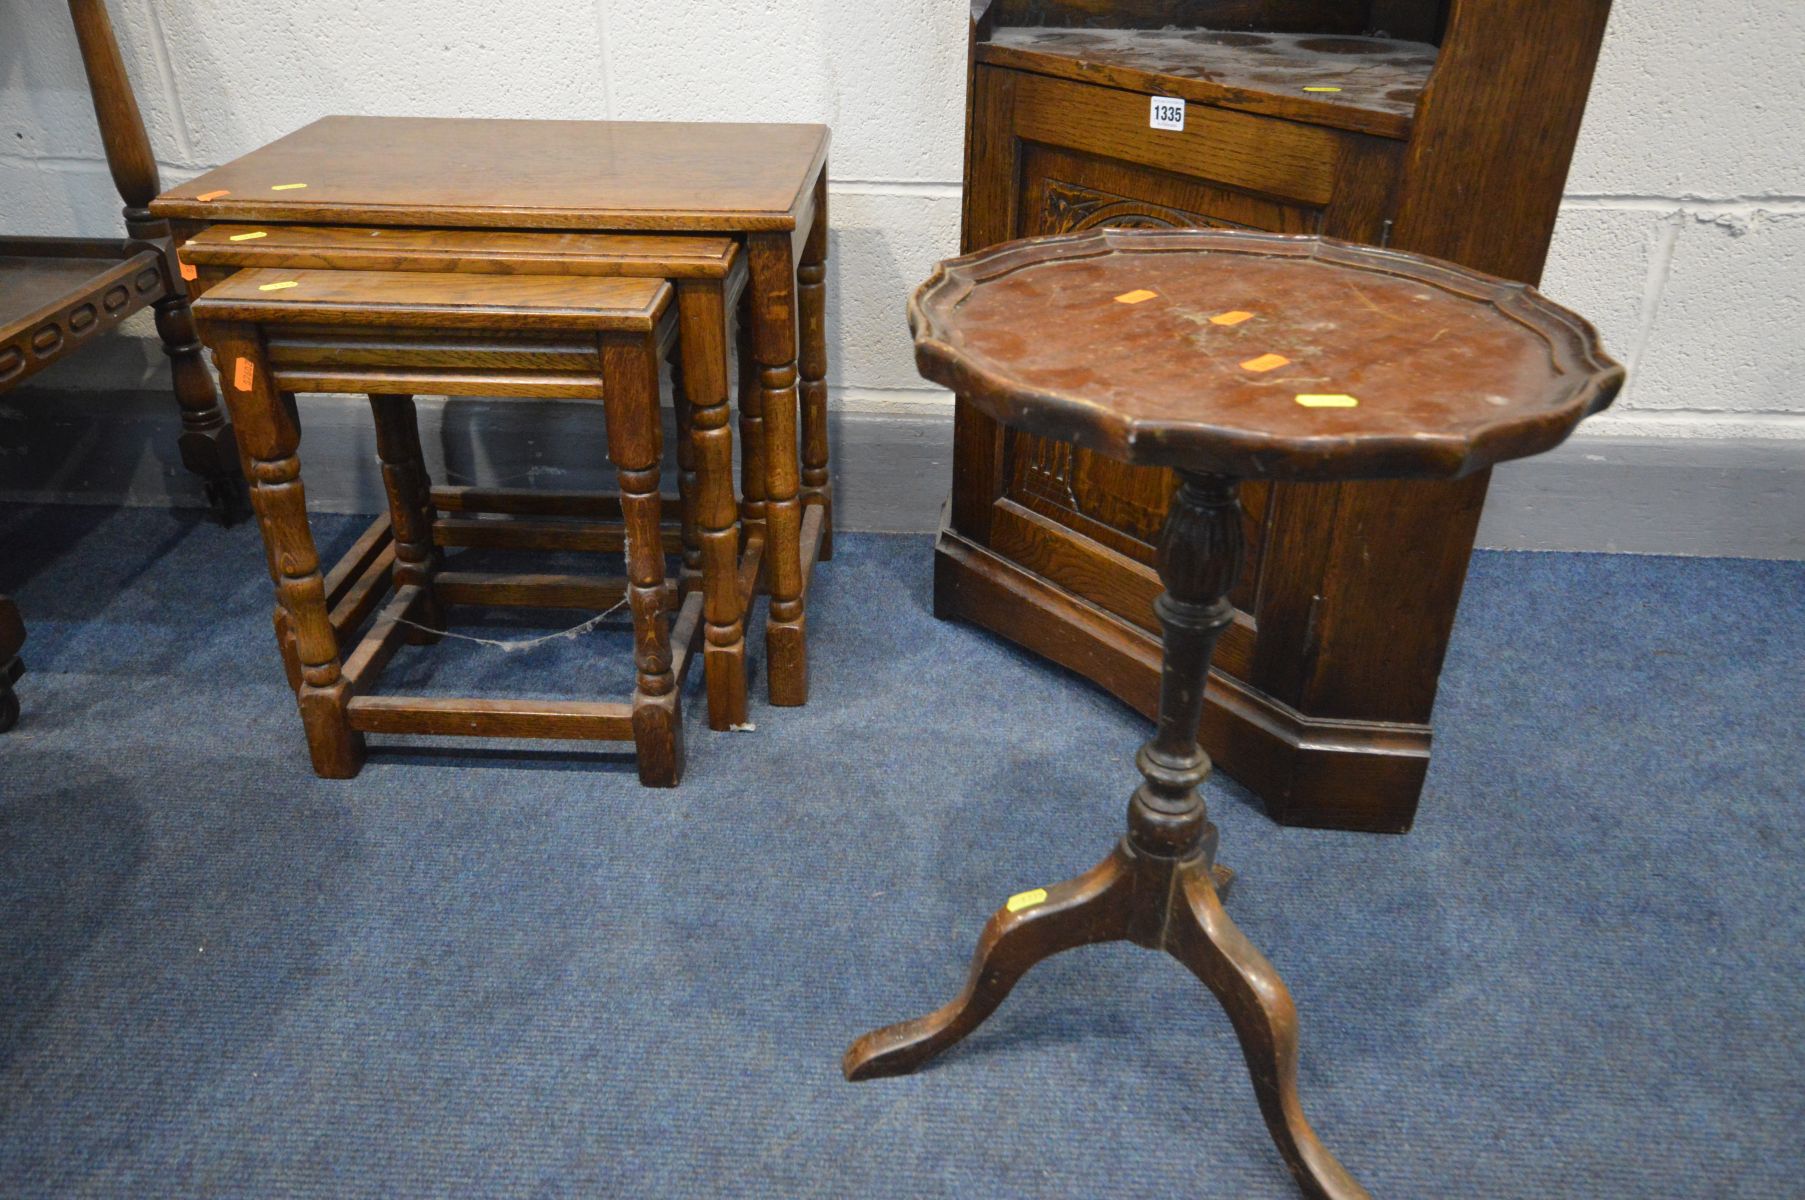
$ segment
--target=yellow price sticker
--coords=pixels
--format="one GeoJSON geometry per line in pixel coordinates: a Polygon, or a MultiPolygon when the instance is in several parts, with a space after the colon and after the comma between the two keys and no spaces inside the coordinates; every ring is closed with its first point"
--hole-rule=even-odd
{"type": "Polygon", "coordinates": [[[258,231],[253,232],[231,235],[229,240],[233,242],[240,242],[264,238],[268,236],[267,231],[258,231]]]}
{"type": "Polygon", "coordinates": [[[1256,314],[1239,310],[1235,310],[1218,314],[1209,318],[1211,323],[1221,326],[1235,326],[1253,318],[1256,314]]]}
{"type": "Polygon", "coordinates": [[[1343,89],[1338,86],[1306,86],[1301,89],[1308,93],[1340,93],[1343,89]]]}
{"type": "Polygon", "coordinates": [[[299,286],[298,281],[289,280],[259,285],[259,291],[264,292],[271,292],[285,290],[295,288],[299,286]]]}
{"type": "Polygon", "coordinates": [[[309,186],[305,183],[286,183],[288,184],[272,185],[270,191],[283,191],[303,189],[309,186]]]}
{"type": "Polygon", "coordinates": [[[1116,296],[1115,301],[1122,304],[1133,305],[1157,298],[1158,293],[1143,288],[1116,296]]]}
{"type": "Polygon", "coordinates": [[[1048,894],[1045,888],[1037,888],[1022,892],[1009,897],[1005,905],[1007,912],[1016,913],[1040,905],[1048,900],[1048,894]]]}
{"type": "Polygon", "coordinates": [[[1353,396],[1345,394],[1298,394],[1295,398],[1298,405],[1308,408],[1358,408],[1359,401],[1353,396]]]}

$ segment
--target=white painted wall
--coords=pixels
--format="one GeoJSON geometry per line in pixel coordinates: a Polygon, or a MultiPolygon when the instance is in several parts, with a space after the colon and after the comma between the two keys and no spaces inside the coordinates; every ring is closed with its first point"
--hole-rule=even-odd
{"type": "MultiPolygon", "coordinates": [[[[535,117],[824,121],[834,128],[831,317],[833,402],[850,407],[947,404],[915,376],[902,310],[907,293],[958,241],[965,0],[784,0],[541,0],[503,5],[464,0],[324,0],[273,6],[265,0],[112,0],[112,11],[167,184],[190,177],[329,112],[535,117]]],[[[1799,129],[1805,9],[1797,0],[1617,0],[1544,286],[1600,324],[1611,350],[1632,366],[1632,384],[1616,411],[1588,427],[1596,435],[1805,438],[1805,179],[1805,134],[1799,129]]],[[[13,233],[116,235],[118,202],[107,176],[66,11],[51,0],[0,4],[0,229],[13,233]]],[[[130,386],[160,371],[161,355],[146,343],[121,342],[113,353],[79,356],[39,379],[48,387],[130,386]]]]}

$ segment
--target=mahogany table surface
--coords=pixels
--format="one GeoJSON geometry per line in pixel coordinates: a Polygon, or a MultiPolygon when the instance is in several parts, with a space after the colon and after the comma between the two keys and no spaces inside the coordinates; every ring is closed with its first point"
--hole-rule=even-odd
{"type": "Polygon", "coordinates": [[[943,264],[910,304],[920,370],[1010,424],[1138,464],[1215,471],[1243,478],[1318,479],[1455,476],[1554,447],[1586,416],[1608,405],[1622,385],[1624,370],[1603,354],[1592,326],[1528,287],[1418,256],[1319,238],[1201,230],[1102,230],[1011,243],[943,264]]]}
{"type": "Polygon", "coordinates": [[[827,153],[831,133],[826,126],[799,124],[732,124],[328,116],[163,194],[151,206],[158,217],[189,221],[324,222],[382,225],[438,225],[495,228],[743,232],[795,230],[827,153]]]}

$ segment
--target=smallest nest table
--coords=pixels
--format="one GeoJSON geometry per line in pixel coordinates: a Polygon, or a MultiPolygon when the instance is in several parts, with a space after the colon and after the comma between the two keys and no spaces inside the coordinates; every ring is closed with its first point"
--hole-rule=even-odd
{"type": "MultiPolygon", "coordinates": [[[[366,733],[633,740],[643,784],[674,787],[683,767],[680,692],[701,625],[703,594],[667,579],[661,522],[659,365],[674,346],[677,324],[672,285],[658,278],[248,268],[207,291],[194,306],[225,386],[278,597],[277,636],[299,704],[316,773],[333,779],[354,776],[363,765],[366,733]],[[441,576],[433,500],[416,426],[413,393],[456,395],[551,395],[598,400],[605,406],[608,454],[618,471],[621,528],[611,548],[625,548],[627,579],[479,575],[441,576]],[[377,676],[404,640],[432,639],[447,603],[605,608],[624,599],[631,605],[637,675],[631,702],[453,699],[373,694],[377,676]],[[339,643],[369,617],[385,572],[375,569],[337,596],[324,578],[307,519],[299,458],[298,391],[369,392],[392,521],[394,595],[367,635],[343,657],[339,643]]],[[[709,490],[731,496],[731,480],[710,477],[709,490]]],[[[711,422],[725,422],[724,391],[711,422]]],[[[725,455],[710,455],[725,475],[725,455]]]]}
{"type": "Polygon", "coordinates": [[[973,1031],[1035,962],[1075,946],[1123,939],[1174,955],[1217,995],[1237,1031],[1267,1127],[1306,1194],[1343,1200],[1368,1195],[1311,1131],[1297,1094],[1297,1013],[1282,979],[1225,914],[1218,893],[1229,877],[1215,862],[1217,835],[1199,791],[1212,766],[1196,742],[1211,654],[1236,610],[1227,600],[1242,565],[1241,479],[1450,478],[1553,447],[1618,393],[1625,373],[1602,353],[1591,326],[1528,288],[1413,255],[1315,238],[1199,231],[1109,231],[1012,243],[942,265],[910,304],[920,370],[1004,422],[1136,464],[1174,468],[1181,478],[1158,546],[1164,652],[1157,731],[1136,758],[1143,780],[1129,801],[1127,834],[1101,864],[1074,880],[1014,895],[985,928],[963,992],[934,1013],[864,1035],[844,1056],[850,1080],[908,1072],[973,1031]]]}

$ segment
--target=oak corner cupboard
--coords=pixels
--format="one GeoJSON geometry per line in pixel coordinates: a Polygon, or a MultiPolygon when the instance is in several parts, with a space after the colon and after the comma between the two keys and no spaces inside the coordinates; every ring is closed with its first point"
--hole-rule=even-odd
{"type": "MultiPolygon", "coordinates": [[[[1015,238],[1110,226],[1223,228],[1324,235],[1429,254],[1505,278],[1535,283],[1541,272],[1610,6],[1600,0],[973,0],[970,30],[963,243],[966,253],[1015,238]]],[[[1232,596],[1239,613],[1219,648],[1200,736],[1221,767],[1260,796],[1273,819],[1292,824],[1401,833],[1412,825],[1430,757],[1433,700],[1490,474],[1449,481],[1250,484],[1244,495],[1248,567],[1232,596]]],[[[1170,471],[1129,466],[1058,440],[1007,430],[962,399],[956,410],[954,487],[936,549],[935,612],[974,622],[1081,673],[1150,716],[1158,703],[1155,543],[1176,483],[1170,471]]]]}

